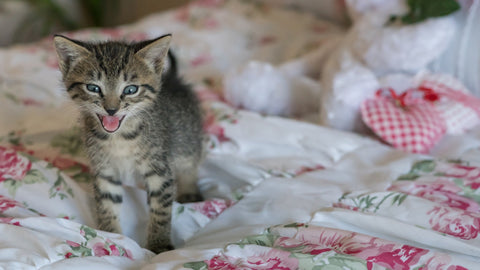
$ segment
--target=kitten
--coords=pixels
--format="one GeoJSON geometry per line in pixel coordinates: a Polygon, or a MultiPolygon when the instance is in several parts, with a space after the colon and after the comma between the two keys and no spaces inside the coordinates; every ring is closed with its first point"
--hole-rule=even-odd
{"type": "Polygon", "coordinates": [[[122,201],[122,183],[127,179],[141,179],[147,190],[150,213],[147,229],[147,248],[158,253],[172,248],[170,240],[172,203],[177,192],[179,201],[190,201],[200,198],[196,185],[198,165],[201,159],[202,147],[202,121],[198,101],[192,90],[177,76],[175,58],[168,52],[171,35],[166,35],[155,39],[130,44],[119,42],[88,43],[56,35],[54,41],[66,90],[72,99],[80,108],[86,149],[96,178],[94,189],[99,228],[111,232],[121,233],[119,214],[122,201]],[[168,70],[164,71],[167,61],[169,62],[168,70]]]}

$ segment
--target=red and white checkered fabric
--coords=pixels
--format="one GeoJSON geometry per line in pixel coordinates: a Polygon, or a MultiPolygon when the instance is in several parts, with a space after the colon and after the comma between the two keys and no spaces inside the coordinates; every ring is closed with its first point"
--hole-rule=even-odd
{"type": "Polygon", "coordinates": [[[396,105],[394,100],[379,96],[374,99],[370,99],[364,102],[361,107],[361,112],[364,122],[380,137],[385,141],[395,147],[403,150],[415,153],[427,153],[442,137],[445,133],[446,129],[445,121],[432,104],[424,101],[404,107],[396,105]]]}
{"type": "Polygon", "coordinates": [[[444,82],[426,80],[422,81],[419,87],[431,89],[436,93],[443,97],[440,101],[435,103],[435,107],[446,123],[446,132],[449,134],[462,134],[480,123],[480,107],[479,100],[468,93],[468,91],[458,82],[451,80],[444,82]]]}

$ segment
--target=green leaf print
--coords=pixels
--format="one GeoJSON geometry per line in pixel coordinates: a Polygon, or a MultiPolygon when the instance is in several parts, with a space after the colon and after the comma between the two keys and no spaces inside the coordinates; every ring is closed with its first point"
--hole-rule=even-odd
{"type": "Polygon", "coordinates": [[[415,163],[412,168],[414,171],[423,172],[427,172],[427,173],[431,172],[435,169],[436,165],[435,161],[433,160],[424,160],[415,163]]]}
{"type": "Polygon", "coordinates": [[[248,236],[241,240],[238,244],[241,246],[247,245],[249,244],[253,244],[261,246],[272,247],[277,237],[269,233],[263,233],[265,234],[258,235],[248,236]]]}
{"type": "Polygon", "coordinates": [[[457,179],[459,178],[453,180],[453,181],[456,185],[462,189],[462,192],[461,192],[463,196],[474,200],[478,203],[480,203],[480,194],[476,194],[477,190],[475,190],[468,186],[464,185],[464,183],[462,179],[457,179]]]}
{"type": "Polygon", "coordinates": [[[72,251],[74,251],[75,254],[80,257],[91,256],[93,255],[91,249],[83,245],[81,245],[77,247],[71,247],[72,251]]]}
{"type": "Polygon", "coordinates": [[[419,177],[421,176],[415,173],[408,173],[406,174],[402,175],[397,178],[397,180],[401,181],[404,180],[410,181],[415,180],[419,177]]]}
{"type": "Polygon", "coordinates": [[[411,170],[407,174],[401,175],[396,179],[399,180],[406,180],[410,181],[415,180],[423,174],[429,173],[433,172],[436,167],[436,164],[434,160],[422,160],[413,164],[411,170]]]}
{"type": "Polygon", "coordinates": [[[22,184],[22,182],[20,181],[15,180],[11,179],[8,179],[3,182],[4,187],[7,189],[9,194],[13,197],[15,197],[16,193],[18,189],[22,184]]]}
{"type": "Polygon", "coordinates": [[[195,270],[206,270],[208,269],[208,265],[205,262],[201,261],[199,262],[191,262],[183,264],[183,267],[195,270]]]}
{"type": "Polygon", "coordinates": [[[73,190],[67,184],[60,171],[58,171],[57,174],[57,179],[49,190],[50,198],[54,198],[58,196],[61,200],[68,198],[68,194],[70,197],[74,197],[73,190]]]}
{"type": "Polygon", "coordinates": [[[367,264],[365,260],[348,255],[340,254],[336,253],[334,256],[327,258],[327,262],[320,262],[325,265],[318,265],[312,268],[312,270],[359,270],[368,269],[367,264]]]}
{"type": "Polygon", "coordinates": [[[382,193],[375,195],[368,194],[360,195],[356,197],[350,197],[342,196],[339,200],[339,202],[345,203],[348,205],[356,207],[362,211],[375,213],[380,210],[382,205],[383,205],[388,201],[390,201],[390,206],[396,206],[394,205],[400,206],[408,196],[408,194],[401,193],[395,192],[391,192],[387,194],[382,193]]]}
{"type": "Polygon", "coordinates": [[[185,208],[182,204],[181,206],[178,207],[176,212],[178,216],[179,215],[182,214],[184,212],[185,208]]]}
{"type": "Polygon", "coordinates": [[[396,206],[400,206],[403,202],[408,196],[408,195],[409,194],[399,193],[395,195],[392,201],[392,206],[396,204],[398,205],[396,206]]]}
{"type": "Polygon", "coordinates": [[[96,237],[97,237],[97,231],[87,226],[83,225],[80,228],[81,233],[87,241],[88,241],[96,237]]]}
{"type": "Polygon", "coordinates": [[[23,183],[28,184],[34,184],[40,182],[48,182],[48,180],[45,176],[45,175],[40,172],[40,171],[36,169],[31,169],[33,170],[28,171],[24,178],[22,180],[23,183]]]}

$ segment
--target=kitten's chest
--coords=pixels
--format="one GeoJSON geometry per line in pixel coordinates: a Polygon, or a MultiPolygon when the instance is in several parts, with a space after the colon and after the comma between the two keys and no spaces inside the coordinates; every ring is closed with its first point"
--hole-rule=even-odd
{"type": "Polygon", "coordinates": [[[143,186],[144,184],[141,178],[141,174],[138,167],[138,162],[139,148],[136,142],[126,140],[118,139],[111,139],[104,144],[104,149],[107,149],[107,157],[112,170],[114,170],[114,173],[119,180],[125,185],[132,186],[143,186]]]}
{"type": "Polygon", "coordinates": [[[128,159],[126,160],[132,159],[134,160],[136,155],[138,154],[139,150],[138,142],[136,140],[132,141],[123,139],[116,137],[114,137],[107,140],[104,144],[104,148],[108,153],[110,157],[117,159],[128,159]]]}

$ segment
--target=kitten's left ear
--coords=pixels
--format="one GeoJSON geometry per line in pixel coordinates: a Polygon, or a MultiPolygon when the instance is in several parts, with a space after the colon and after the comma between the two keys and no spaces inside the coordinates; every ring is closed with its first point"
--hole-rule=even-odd
{"type": "Polygon", "coordinates": [[[60,35],[54,35],[54,43],[59,61],[59,65],[61,72],[65,75],[72,66],[77,61],[83,57],[90,55],[90,51],[79,41],[74,40],[60,35]]]}
{"type": "Polygon", "coordinates": [[[137,45],[141,47],[135,54],[139,57],[144,60],[147,65],[158,73],[161,73],[164,65],[164,61],[169,49],[171,40],[171,33],[152,40],[142,42],[137,45]]]}

